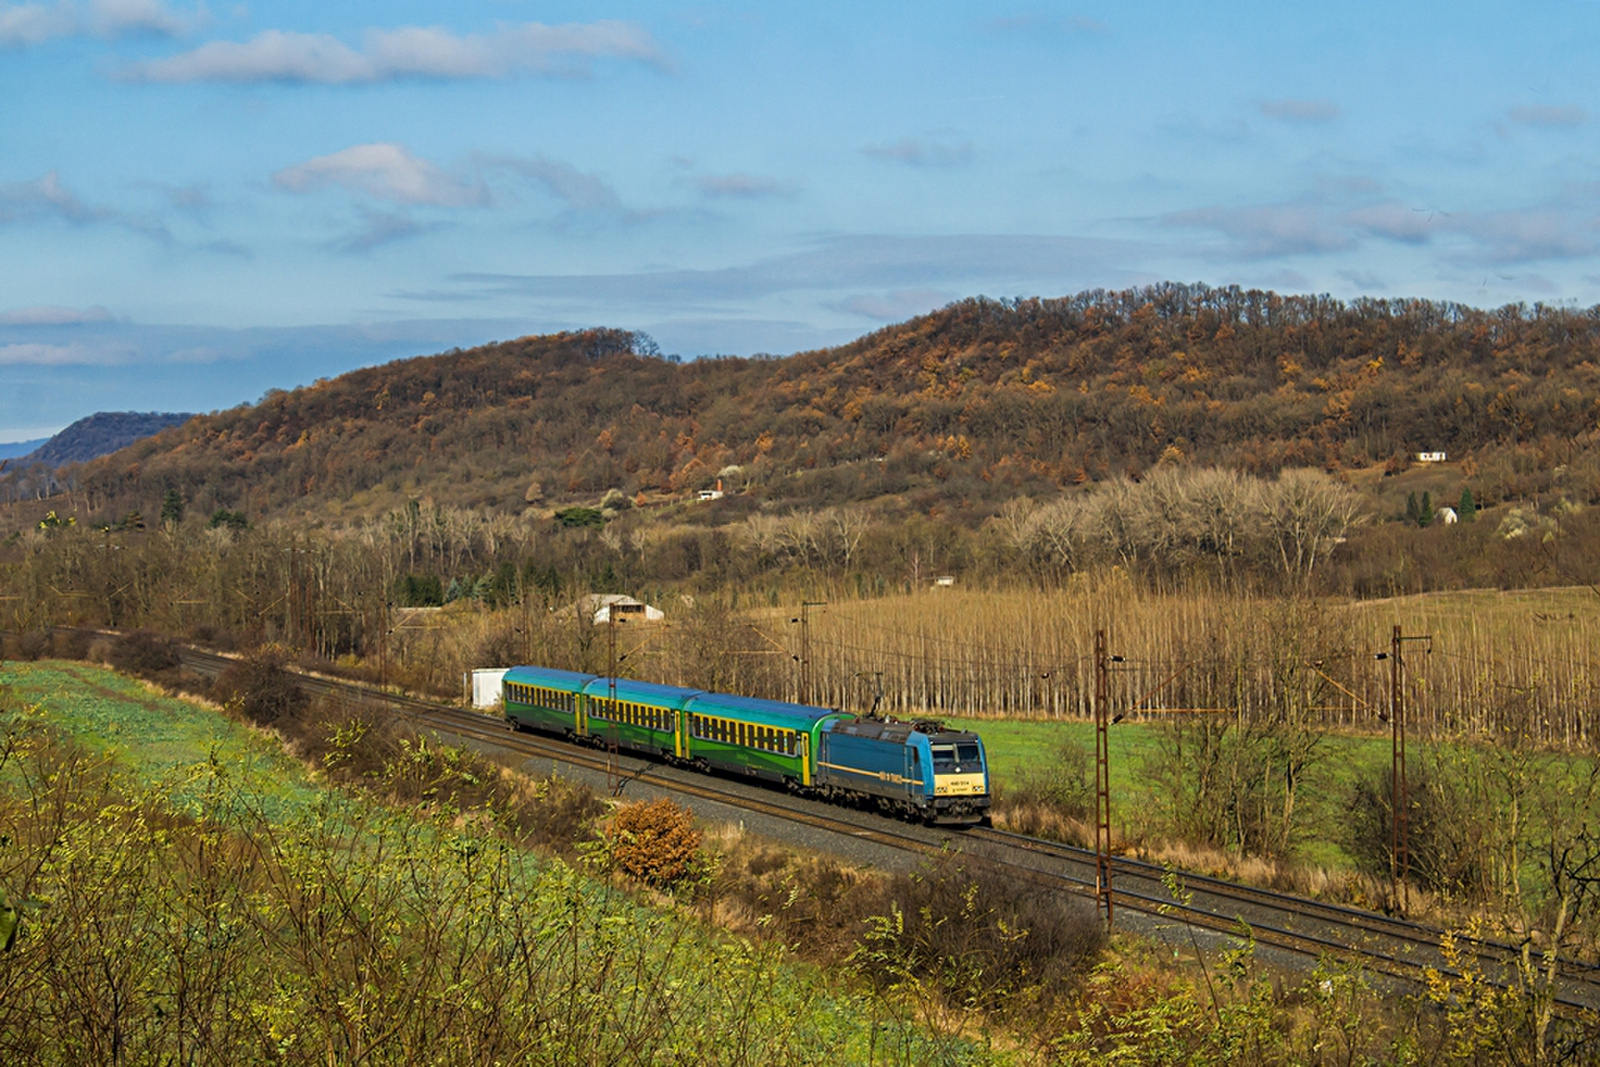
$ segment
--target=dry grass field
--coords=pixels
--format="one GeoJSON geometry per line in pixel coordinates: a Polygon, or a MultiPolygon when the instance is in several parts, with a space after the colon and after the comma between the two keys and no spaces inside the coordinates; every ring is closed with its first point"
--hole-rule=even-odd
{"type": "MultiPolygon", "coordinates": [[[[881,686],[883,709],[898,714],[937,713],[967,717],[1084,718],[1092,715],[1094,631],[1106,629],[1112,655],[1112,707],[1134,718],[1233,711],[1248,716],[1289,716],[1332,728],[1387,731],[1391,680],[1390,648],[1395,625],[1404,632],[1402,687],[1409,725],[1420,733],[1456,736],[1518,734],[1551,746],[1589,747],[1597,740],[1593,713],[1600,696],[1600,593],[1588,587],[1517,591],[1466,591],[1362,602],[1237,596],[1220,593],[1160,594],[1141,589],[1113,574],[1073,583],[1062,591],[997,593],[938,588],[900,597],[834,603],[811,610],[812,698],[863,711],[881,686]]],[[[799,652],[798,627],[788,624],[784,640],[799,652]]]]}

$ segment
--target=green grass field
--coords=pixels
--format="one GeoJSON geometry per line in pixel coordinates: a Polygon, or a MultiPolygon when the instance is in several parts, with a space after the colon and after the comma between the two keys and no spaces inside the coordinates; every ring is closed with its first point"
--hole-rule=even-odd
{"type": "Polygon", "coordinates": [[[69,735],[88,750],[109,759],[141,785],[168,784],[179,799],[197,800],[181,780],[194,777],[197,763],[227,778],[236,800],[274,819],[305,812],[326,798],[324,791],[314,784],[303,765],[288,756],[274,737],[232,720],[197,703],[158,695],[143,683],[106,670],[73,663],[47,661],[36,663],[8,662],[0,670],[0,684],[9,688],[13,701],[69,735]]]}
{"type": "MultiPolygon", "coordinates": [[[[1358,779],[1386,772],[1390,764],[1390,740],[1386,737],[1330,735],[1324,739],[1300,794],[1301,820],[1306,832],[1300,850],[1302,860],[1337,870],[1351,865],[1338,837],[1347,799],[1358,779]]],[[[978,720],[947,720],[951,726],[976,731],[984,740],[994,786],[1001,793],[1031,775],[1061,772],[1063,746],[1077,745],[1087,753],[1091,788],[1095,734],[1093,723],[982,719],[978,720]]],[[[1156,830],[1149,814],[1157,808],[1156,784],[1152,782],[1148,766],[1160,756],[1163,728],[1160,724],[1124,722],[1109,727],[1108,753],[1114,825],[1121,836],[1138,837],[1156,830]]]]}
{"type": "MultiPolygon", "coordinates": [[[[254,842],[286,876],[219,890],[240,913],[258,914],[248,951],[230,941],[228,963],[279,1041],[342,1040],[345,1032],[307,1004],[299,990],[324,979],[347,989],[350,978],[326,969],[325,947],[349,936],[346,920],[367,925],[360,974],[427,968],[412,958],[422,937],[485,968],[511,951],[505,944],[486,954],[473,947],[520,930],[549,928],[530,951],[543,962],[526,995],[505,1001],[505,1010],[536,1015],[569,1000],[589,1005],[576,1028],[539,1031],[552,1049],[548,1062],[678,1062],[735,1063],[815,1059],[811,1062],[998,1064],[1012,1060],[955,1029],[914,1021],[913,1012],[795,960],[779,945],[752,944],[700,924],[685,909],[644,907],[634,896],[553,858],[508,851],[450,810],[390,807],[372,798],[323,787],[305,767],[284,754],[276,738],[195,703],[159,695],[139,682],[84,664],[48,662],[0,664],[0,733],[52,726],[109,763],[113,793],[85,793],[85,821],[73,834],[74,872],[92,857],[107,872],[154,864],[160,872],[117,883],[139,902],[131,914],[107,912],[108,921],[137,925],[144,915],[184,914],[194,873],[184,865],[184,822],[150,837],[137,812],[161,805],[242,839],[254,842]],[[327,929],[303,944],[280,918],[307,899],[308,886],[346,903],[317,920],[327,929]],[[504,857],[487,881],[466,874],[478,857],[504,857]],[[510,888],[521,903],[508,913],[495,895],[510,888]],[[129,818],[137,821],[132,833],[109,832],[129,818]],[[656,1022],[669,1006],[674,1028],[656,1022]],[[561,987],[566,974],[580,986],[561,987]]],[[[56,903],[26,922],[24,949],[12,962],[14,987],[32,953],[59,967],[64,953],[91,950],[67,924],[70,917],[111,900],[102,887],[88,894],[54,868],[32,891],[56,903]]],[[[166,1058],[175,1032],[172,1017],[145,1012],[123,1038],[155,1060],[166,1058]]],[[[11,772],[0,776],[1,821],[31,819],[27,790],[41,785],[11,772]]],[[[144,936],[136,944],[149,973],[160,976],[189,942],[144,936]]],[[[22,1001],[53,1006],[58,992],[44,968],[22,1001]]],[[[226,1044],[227,1062],[266,1062],[260,1049],[226,1044]]],[[[406,1000],[405,983],[384,981],[367,993],[406,1000]]],[[[450,973],[430,995],[454,1004],[450,973]]],[[[8,860],[28,865],[24,846],[14,844],[8,860]]],[[[140,1004],[159,993],[135,988],[140,1004]]]]}

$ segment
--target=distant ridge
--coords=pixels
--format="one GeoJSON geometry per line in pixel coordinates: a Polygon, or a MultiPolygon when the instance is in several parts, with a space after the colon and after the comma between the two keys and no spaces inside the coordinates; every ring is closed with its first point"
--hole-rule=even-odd
{"type": "Polygon", "coordinates": [[[82,462],[112,453],[163,429],[183,423],[193,416],[189,413],[135,412],[101,412],[76,421],[26,454],[16,459],[15,467],[41,463],[53,467],[75,462],[82,462]]]}
{"type": "Polygon", "coordinates": [[[0,443],[0,459],[12,459],[28,455],[47,442],[50,438],[40,438],[17,442],[0,443]]]}
{"type": "MultiPolygon", "coordinates": [[[[757,514],[864,504],[943,522],[981,522],[1015,499],[1048,500],[1082,485],[1139,476],[1158,466],[1222,467],[1263,477],[1294,467],[1401,473],[1423,452],[1444,452],[1456,463],[1472,462],[1473,493],[1522,500],[1553,485],[1558,464],[1577,503],[1600,504],[1600,310],[1520,306],[1491,310],[1418,300],[1357,300],[1167,283],[1051,299],[968,299],[835,348],[776,358],[713,358],[676,362],[636,332],[598,329],[529,337],[370,367],[191,420],[109,456],[57,469],[61,491],[77,493],[90,520],[152,512],[175,489],[196,514],[243,511],[254,521],[292,516],[339,522],[384,514],[414,501],[519,516],[599,502],[613,491],[632,502],[685,502],[723,482],[727,499],[692,513],[715,523],[757,514]]],[[[50,506],[24,468],[0,476],[13,501],[50,506]]]]}

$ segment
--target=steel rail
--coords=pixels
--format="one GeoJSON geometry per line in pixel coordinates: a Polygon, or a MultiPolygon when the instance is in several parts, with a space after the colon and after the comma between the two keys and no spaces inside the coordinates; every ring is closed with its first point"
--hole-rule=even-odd
{"type": "MultiPolygon", "coordinates": [[[[1175,899],[1162,882],[1169,870],[1144,860],[1117,858],[1118,871],[1137,880],[1134,887],[1115,890],[1119,906],[1153,917],[1176,918],[1193,927],[1240,937],[1312,959],[1328,957],[1356,960],[1386,975],[1420,983],[1426,969],[1459,976],[1438,954],[1445,930],[1349,906],[1323,902],[1195,873],[1173,871],[1188,899],[1175,899]],[[1324,923],[1323,930],[1293,929],[1295,919],[1324,923]],[[1264,910],[1251,920],[1240,907],[1264,910]]],[[[799,807],[795,798],[761,799],[721,785],[715,775],[694,781],[656,776],[647,780],[653,788],[728,805],[885,846],[927,854],[940,851],[957,836],[991,845],[1000,855],[978,857],[1011,868],[1035,884],[1094,898],[1094,853],[1069,845],[981,826],[935,836],[885,818],[876,829],[799,807]],[[1038,858],[1088,869],[1082,876],[1035,865],[1038,858]]],[[[636,777],[663,763],[635,753],[610,759],[592,748],[510,730],[500,719],[407,694],[297,670],[296,677],[307,690],[393,707],[440,732],[472,737],[502,748],[607,773],[623,768],[636,777]]],[[[1572,961],[1566,965],[1569,987],[1555,993],[1555,1003],[1568,1011],[1600,1011],[1600,969],[1572,961]]],[[[182,646],[179,659],[194,670],[216,675],[236,658],[182,646]]],[[[1504,965],[1516,961],[1521,950],[1504,942],[1458,937],[1458,941],[1504,965]]]]}

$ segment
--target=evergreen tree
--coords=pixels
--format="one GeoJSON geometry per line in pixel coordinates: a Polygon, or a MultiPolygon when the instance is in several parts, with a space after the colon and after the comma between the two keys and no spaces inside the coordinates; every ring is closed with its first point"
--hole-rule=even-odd
{"type": "Polygon", "coordinates": [[[175,526],[181,523],[185,513],[185,503],[181,493],[177,488],[172,488],[167,491],[160,510],[160,520],[163,526],[175,526]]]}
{"type": "Polygon", "coordinates": [[[1408,524],[1417,522],[1419,518],[1419,510],[1417,496],[1414,491],[1407,495],[1405,510],[1405,519],[1408,524]]]}
{"type": "Polygon", "coordinates": [[[1423,527],[1430,526],[1435,516],[1430,492],[1425,491],[1422,496],[1421,503],[1417,518],[1418,526],[1423,527]]]}
{"type": "Polygon", "coordinates": [[[1475,499],[1469,487],[1463,487],[1457,509],[1460,521],[1465,522],[1471,522],[1475,520],[1477,508],[1475,499]]]}

